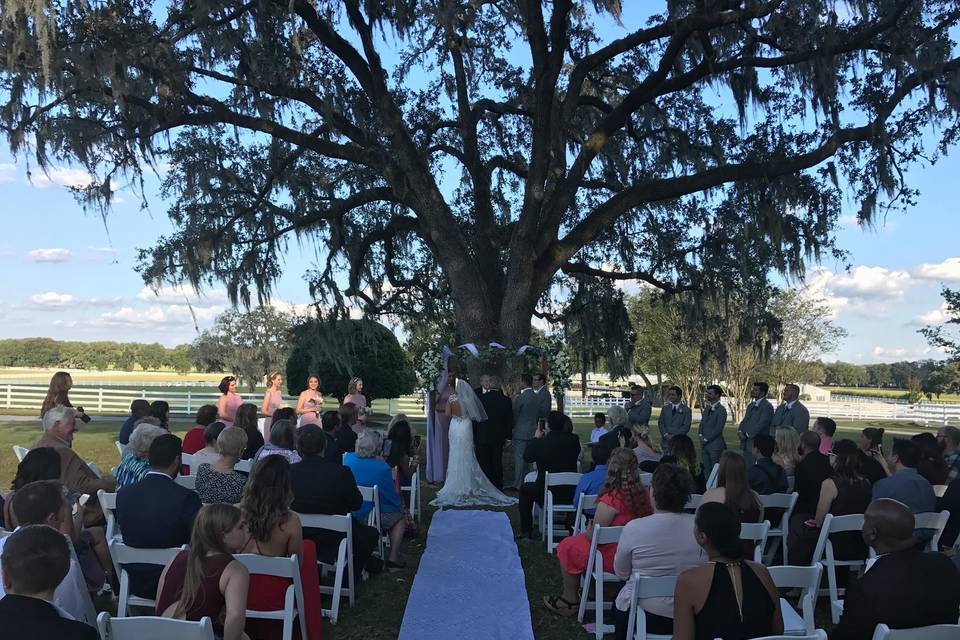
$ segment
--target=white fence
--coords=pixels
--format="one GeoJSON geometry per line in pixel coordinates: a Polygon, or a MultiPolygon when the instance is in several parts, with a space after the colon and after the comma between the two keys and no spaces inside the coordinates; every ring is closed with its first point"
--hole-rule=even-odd
{"type": "MultiPolygon", "coordinates": [[[[185,392],[174,392],[162,389],[140,388],[119,388],[74,386],[70,392],[70,400],[73,405],[83,407],[90,415],[105,414],[127,414],[132,400],[140,398],[149,401],[161,400],[169,402],[172,415],[193,415],[204,404],[216,404],[221,395],[217,392],[200,392],[189,390],[185,392]]],[[[4,409],[31,410],[38,413],[48,390],[48,384],[0,384],[0,412],[4,409]]],[[[420,417],[424,415],[422,398],[418,396],[406,396],[401,398],[374,400],[373,407],[375,412],[389,414],[404,413],[411,417],[420,417]]],[[[263,393],[239,393],[241,397],[259,407],[263,399],[263,393]]],[[[336,398],[329,398],[325,405],[332,409],[337,407],[336,398]]],[[[293,407],[296,403],[296,397],[284,396],[284,401],[293,407]]]]}

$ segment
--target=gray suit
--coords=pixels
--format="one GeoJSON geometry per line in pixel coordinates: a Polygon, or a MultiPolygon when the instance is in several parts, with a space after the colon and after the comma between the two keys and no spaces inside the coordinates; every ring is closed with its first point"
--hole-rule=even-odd
{"type": "Polygon", "coordinates": [[[727,412],[722,403],[718,402],[713,406],[708,406],[703,409],[703,414],[698,432],[702,448],[702,466],[705,476],[709,476],[715,463],[719,463],[720,456],[726,448],[723,432],[727,418],[727,412]]]}
{"type": "Polygon", "coordinates": [[[652,403],[646,399],[644,399],[639,402],[633,404],[627,412],[627,424],[630,426],[649,426],[649,422],[652,412],[652,403]]]}
{"type": "Polygon", "coordinates": [[[552,396],[549,389],[545,386],[540,389],[541,390],[535,392],[540,404],[539,407],[539,413],[538,417],[542,419],[546,419],[552,408],[552,396]]]}
{"type": "MultiPolygon", "coordinates": [[[[513,485],[518,491],[523,483],[526,467],[524,460],[524,452],[529,441],[534,438],[542,409],[542,401],[541,396],[545,393],[537,394],[531,387],[523,390],[520,394],[513,398],[513,414],[514,422],[512,442],[515,468],[515,479],[513,485]]],[[[549,402],[549,393],[547,397],[549,402]]]]}
{"type": "Polygon", "coordinates": [[[772,421],[772,431],[779,427],[789,427],[800,433],[809,429],[810,416],[809,411],[798,399],[794,403],[792,408],[788,407],[787,403],[782,403],[775,411],[772,421]]]}
{"type": "Polygon", "coordinates": [[[660,415],[658,419],[658,427],[661,437],[661,448],[664,454],[670,454],[670,444],[666,437],[668,435],[673,436],[686,434],[690,431],[692,416],[692,412],[689,407],[682,403],[680,403],[675,410],[672,404],[667,404],[662,407],[660,415]]]}
{"type": "Polygon", "coordinates": [[[748,404],[743,418],[739,426],[738,433],[741,437],[743,454],[748,466],[753,462],[752,450],[753,446],[753,439],[756,435],[763,434],[769,435],[774,413],[774,407],[765,398],[756,403],[752,401],[748,404]]]}

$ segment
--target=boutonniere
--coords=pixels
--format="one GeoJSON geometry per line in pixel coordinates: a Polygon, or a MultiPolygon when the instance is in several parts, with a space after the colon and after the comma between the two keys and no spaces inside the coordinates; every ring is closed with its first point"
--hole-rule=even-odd
{"type": "Polygon", "coordinates": [[[677,407],[676,412],[677,414],[681,414],[683,410],[682,407],[677,407]]]}

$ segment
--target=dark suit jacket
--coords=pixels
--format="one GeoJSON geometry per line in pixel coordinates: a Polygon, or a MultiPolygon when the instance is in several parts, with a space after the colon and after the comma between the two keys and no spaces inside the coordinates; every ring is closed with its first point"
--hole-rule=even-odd
{"type": "Polygon", "coordinates": [[[0,637],[15,639],[99,640],[99,634],[95,628],[81,622],[62,618],[52,604],[36,598],[7,594],[0,601],[0,637]]]}
{"type": "MultiPolygon", "coordinates": [[[[580,448],[579,438],[575,434],[566,432],[550,431],[544,437],[531,440],[524,451],[524,460],[528,463],[537,463],[537,476],[536,480],[537,496],[542,497],[545,479],[544,472],[576,472],[580,448]]],[[[553,491],[558,503],[571,503],[575,487],[562,487],[553,491]]]]}
{"type": "Polygon", "coordinates": [[[956,540],[960,531],[960,477],[951,483],[942,497],[938,500],[938,511],[948,510],[951,514],[946,526],[943,531],[941,538],[941,545],[948,547],[952,546],[956,540]]]}
{"type": "Polygon", "coordinates": [[[795,469],[795,491],[799,494],[795,512],[805,514],[815,514],[819,498],[821,485],[824,480],[832,476],[833,471],[828,456],[815,451],[809,454],[798,463],[795,469]]]}
{"type": "Polygon", "coordinates": [[[513,429],[513,414],[512,401],[504,395],[500,389],[492,389],[483,394],[483,388],[477,388],[476,393],[488,417],[486,421],[474,423],[474,429],[475,443],[481,445],[496,445],[501,444],[510,437],[513,429]]]}
{"type": "Polygon", "coordinates": [[[293,489],[294,499],[292,509],[300,513],[311,514],[346,515],[360,508],[363,501],[351,470],[338,461],[334,464],[319,457],[305,457],[301,462],[290,466],[291,484],[293,489]]]}
{"type": "Polygon", "coordinates": [[[340,454],[355,451],[358,434],[349,426],[342,425],[336,429],[334,436],[337,442],[340,454]]]}
{"type": "Polygon", "coordinates": [[[884,554],[862,578],[852,580],[845,593],[843,616],[830,635],[831,640],[870,640],[877,624],[885,623],[894,630],[940,624],[957,624],[960,604],[960,574],[952,561],[942,554],[910,550],[884,554]]]}
{"type": "MultiPolygon", "coordinates": [[[[126,545],[137,548],[150,548],[154,549],[177,547],[189,543],[195,517],[202,505],[197,493],[179,485],[167,476],[150,473],[139,482],[120,488],[116,502],[116,517],[126,545]]],[[[131,592],[136,595],[153,599],[163,567],[148,565],[126,565],[126,569],[130,577],[131,592]]]]}
{"type": "Polygon", "coordinates": [[[334,462],[338,464],[342,464],[342,455],[343,453],[336,438],[335,433],[328,432],[324,432],[326,440],[322,458],[329,462],[334,462]]]}
{"type": "Polygon", "coordinates": [[[788,486],[788,482],[787,477],[782,467],[773,462],[770,458],[759,458],[748,470],[748,478],[751,488],[757,493],[761,495],[768,495],[776,493],[786,493],[788,486]]]}

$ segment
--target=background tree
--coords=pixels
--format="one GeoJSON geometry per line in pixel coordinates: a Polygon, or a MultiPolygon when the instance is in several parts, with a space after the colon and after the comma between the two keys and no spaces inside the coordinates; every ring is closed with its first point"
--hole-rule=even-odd
{"type": "Polygon", "coordinates": [[[772,393],[776,394],[781,386],[788,383],[812,383],[817,377],[818,370],[813,363],[823,354],[834,351],[842,338],[846,336],[846,331],[834,325],[830,317],[830,310],[824,299],[803,290],[788,289],[775,293],[770,302],[769,311],[779,322],[769,358],[764,366],[772,393]]]}
{"type": "Polygon", "coordinates": [[[960,335],[956,331],[950,332],[951,328],[955,329],[960,323],[960,290],[952,290],[944,287],[941,294],[944,299],[946,312],[948,317],[944,325],[938,326],[927,326],[920,330],[932,347],[942,350],[954,361],[960,360],[960,335]]]}
{"type": "Polygon", "coordinates": [[[106,206],[117,181],[139,186],[145,169],[170,162],[163,187],[175,230],[141,253],[141,272],[148,282],[224,283],[234,301],[268,298],[289,242],[315,243],[323,261],[311,274],[311,292],[341,313],[352,300],[372,315],[421,306],[449,294],[461,335],[470,341],[521,344],[530,336],[531,318],[561,272],[644,281],[664,291],[731,292],[752,276],[764,280],[771,271],[801,276],[808,258],[841,254],[833,242],[842,184],[859,202],[862,223],[889,206],[908,206],[915,194],[905,182],[905,167],[955,142],[960,64],[950,35],[960,17],[953,0],[866,0],[837,7],[835,0],[675,1],[624,4],[618,1],[314,0],[173,0],[162,5],[122,0],[4,3],[0,44],[0,125],[14,154],[29,154],[42,169],[70,159],[94,174],[79,194],[87,204],[106,206]]]}

